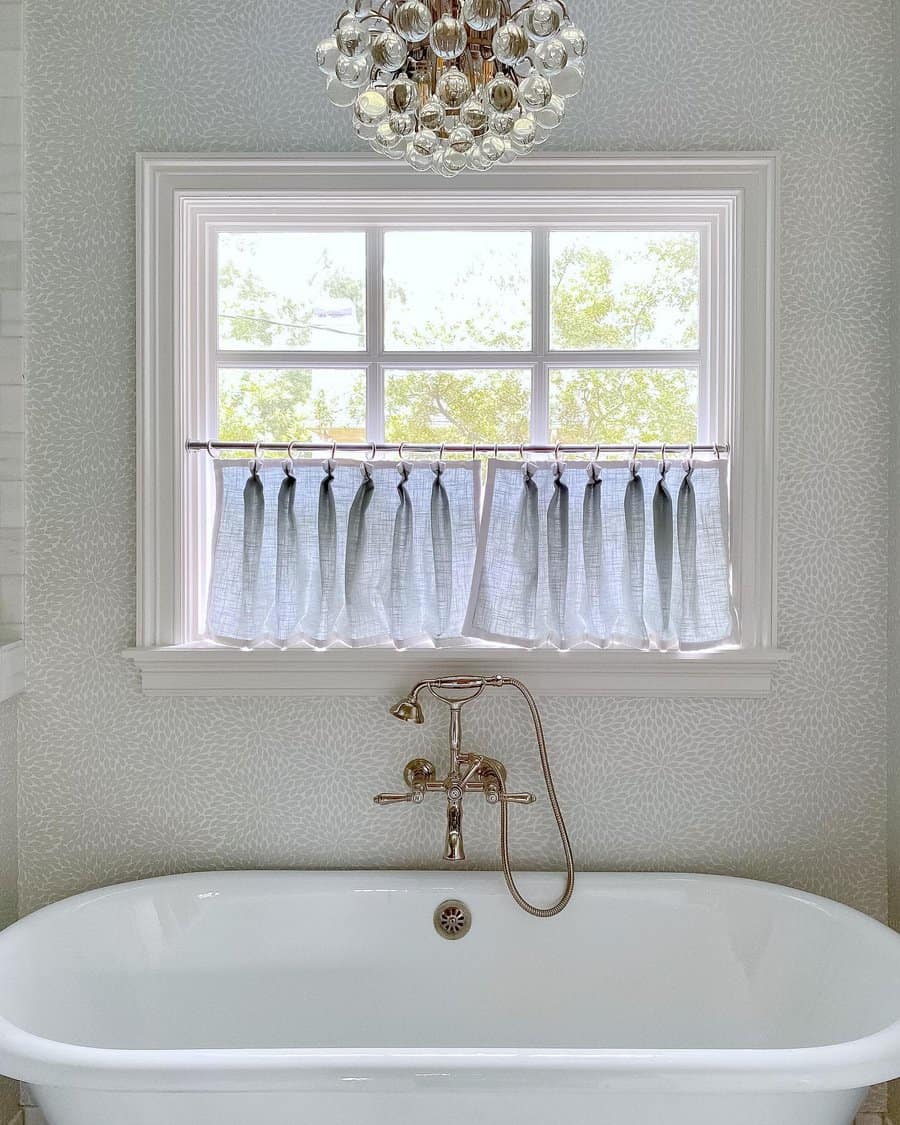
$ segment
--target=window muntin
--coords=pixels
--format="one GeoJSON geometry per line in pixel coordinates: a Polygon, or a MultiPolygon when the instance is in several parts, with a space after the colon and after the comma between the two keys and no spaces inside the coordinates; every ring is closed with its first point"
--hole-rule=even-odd
{"type": "Polygon", "coordinates": [[[218,334],[214,338],[219,436],[236,440],[327,441],[609,443],[720,440],[710,413],[710,349],[701,343],[701,326],[710,322],[706,235],[702,225],[642,228],[640,224],[482,229],[460,224],[418,229],[385,226],[340,230],[219,228],[216,233],[218,334]],[[355,358],[337,368],[333,353],[353,350],[355,358]]]}

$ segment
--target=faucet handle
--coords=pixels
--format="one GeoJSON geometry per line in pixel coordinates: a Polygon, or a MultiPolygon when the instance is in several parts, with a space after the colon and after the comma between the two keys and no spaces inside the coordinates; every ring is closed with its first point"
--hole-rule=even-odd
{"type": "Polygon", "coordinates": [[[427,787],[436,777],[436,769],[433,763],[426,759],[418,758],[409,761],[404,770],[404,780],[411,789],[424,795],[427,787]]]}
{"type": "Polygon", "coordinates": [[[417,791],[401,794],[382,793],[374,796],[374,802],[379,805],[389,805],[403,803],[420,803],[423,799],[423,794],[417,791]]]}
{"type": "Polygon", "coordinates": [[[523,792],[521,793],[510,793],[502,794],[500,799],[510,804],[530,805],[536,803],[536,796],[531,793],[523,792]]]}

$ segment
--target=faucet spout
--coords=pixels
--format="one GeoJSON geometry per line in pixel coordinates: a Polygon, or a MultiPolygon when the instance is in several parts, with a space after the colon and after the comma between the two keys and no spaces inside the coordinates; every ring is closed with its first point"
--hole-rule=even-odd
{"type": "Polygon", "coordinates": [[[444,859],[449,862],[463,862],[466,858],[462,831],[463,791],[457,787],[453,787],[448,793],[448,813],[446,843],[444,859]]]}

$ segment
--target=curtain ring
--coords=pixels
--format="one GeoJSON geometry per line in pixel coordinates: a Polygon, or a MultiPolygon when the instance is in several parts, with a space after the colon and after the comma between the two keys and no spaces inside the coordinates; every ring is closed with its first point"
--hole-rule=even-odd
{"type": "Polygon", "coordinates": [[[404,449],[407,444],[406,440],[399,443],[398,450],[398,459],[403,462],[404,459],[404,449]]]}
{"type": "Polygon", "coordinates": [[[438,460],[439,464],[443,462],[446,448],[446,443],[442,442],[439,449],[438,460]]]}
{"type": "Polygon", "coordinates": [[[554,460],[558,462],[560,458],[561,442],[558,441],[555,446],[554,455],[554,460]]]}
{"type": "Polygon", "coordinates": [[[337,446],[337,442],[333,440],[331,453],[330,458],[333,462],[336,458],[337,446]]]}
{"type": "Polygon", "coordinates": [[[375,460],[377,452],[377,443],[374,441],[372,441],[370,450],[365,459],[366,461],[371,462],[375,460]]]}
{"type": "Polygon", "coordinates": [[[717,441],[714,446],[714,450],[717,462],[721,459],[720,445],[717,441]]]}
{"type": "Polygon", "coordinates": [[[601,446],[599,442],[598,442],[595,450],[594,461],[599,462],[601,450],[601,446]]]}
{"type": "Polygon", "coordinates": [[[477,443],[473,441],[472,446],[472,459],[473,461],[477,460],[477,443]]]}
{"type": "Polygon", "coordinates": [[[667,443],[663,442],[661,446],[660,476],[660,478],[665,478],[667,470],[666,461],[667,443]]]}
{"type": "Polygon", "coordinates": [[[290,462],[293,463],[295,459],[294,456],[294,446],[301,444],[295,441],[291,441],[288,446],[287,451],[287,457],[290,462]]]}
{"type": "Polygon", "coordinates": [[[519,448],[519,456],[521,461],[525,462],[524,442],[521,442],[519,448]]]}
{"type": "Polygon", "coordinates": [[[214,443],[212,439],[206,443],[206,450],[212,460],[219,460],[219,455],[215,452],[213,447],[214,443]]]}
{"type": "Polygon", "coordinates": [[[499,456],[499,443],[495,440],[493,451],[493,456],[494,460],[497,460],[499,456]]]}

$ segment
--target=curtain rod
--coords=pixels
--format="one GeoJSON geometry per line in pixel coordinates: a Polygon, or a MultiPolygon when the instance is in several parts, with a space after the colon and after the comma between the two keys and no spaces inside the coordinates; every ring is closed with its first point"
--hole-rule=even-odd
{"type": "Polygon", "coordinates": [[[339,452],[367,453],[371,458],[380,452],[393,452],[402,457],[404,453],[438,453],[442,456],[451,453],[490,454],[495,456],[501,453],[576,454],[646,454],[709,453],[721,457],[730,454],[730,444],[636,443],[614,445],[604,444],[465,444],[438,443],[422,444],[407,442],[378,443],[374,442],[359,443],[255,442],[188,440],[185,444],[187,452],[206,452],[212,455],[220,451],[246,451],[257,456],[263,451],[293,454],[321,452],[329,452],[333,455],[339,452]]]}

